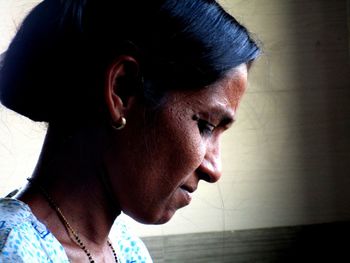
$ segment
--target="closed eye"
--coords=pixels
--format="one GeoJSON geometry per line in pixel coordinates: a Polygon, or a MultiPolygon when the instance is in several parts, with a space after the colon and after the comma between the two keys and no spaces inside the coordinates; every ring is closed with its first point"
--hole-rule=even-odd
{"type": "Polygon", "coordinates": [[[201,134],[206,135],[211,135],[216,127],[210,123],[204,120],[198,120],[198,127],[200,131],[201,134]]]}
{"type": "Polygon", "coordinates": [[[201,119],[197,116],[193,116],[193,121],[194,119],[197,123],[200,134],[206,136],[210,136],[213,132],[216,127],[216,126],[207,121],[203,119],[201,119]]]}

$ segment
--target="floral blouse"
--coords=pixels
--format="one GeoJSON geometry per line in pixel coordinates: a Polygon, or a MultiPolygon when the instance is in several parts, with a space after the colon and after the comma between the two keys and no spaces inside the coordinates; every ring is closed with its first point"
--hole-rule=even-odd
{"type": "MultiPolygon", "coordinates": [[[[69,261],[63,247],[48,229],[34,215],[26,204],[18,200],[10,198],[0,198],[0,262],[14,262],[19,263],[23,262],[40,263],[49,262],[68,263],[69,261]]],[[[117,238],[116,238],[113,246],[117,254],[119,263],[153,263],[147,249],[141,240],[130,232],[124,223],[118,222],[115,224],[117,238]]]]}

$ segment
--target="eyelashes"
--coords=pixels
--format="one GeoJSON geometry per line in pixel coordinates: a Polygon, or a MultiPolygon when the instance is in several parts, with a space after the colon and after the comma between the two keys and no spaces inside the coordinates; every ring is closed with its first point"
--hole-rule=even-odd
{"type": "Polygon", "coordinates": [[[211,135],[213,132],[215,128],[215,126],[204,120],[198,120],[198,127],[200,131],[201,134],[206,135],[211,135]]]}
{"type": "Polygon", "coordinates": [[[201,135],[208,136],[212,135],[216,127],[216,126],[207,121],[203,119],[201,119],[196,115],[194,115],[192,119],[197,122],[198,128],[201,135]]]}

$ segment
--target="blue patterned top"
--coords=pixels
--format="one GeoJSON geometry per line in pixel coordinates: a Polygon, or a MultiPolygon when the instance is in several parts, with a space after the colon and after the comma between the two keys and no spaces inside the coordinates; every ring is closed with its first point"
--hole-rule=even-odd
{"type": "MultiPolygon", "coordinates": [[[[56,262],[63,263],[68,263],[69,261],[63,247],[53,235],[34,215],[26,204],[18,200],[9,198],[0,198],[0,263],[5,262],[14,262],[19,263],[23,262],[40,263],[56,262]]],[[[125,225],[119,222],[115,225],[117,238],[111,240],[116,240],[117,245],[114,246],[120,263],[153,263],[147,249],[141,240],[130,232],[125,225]]]]}

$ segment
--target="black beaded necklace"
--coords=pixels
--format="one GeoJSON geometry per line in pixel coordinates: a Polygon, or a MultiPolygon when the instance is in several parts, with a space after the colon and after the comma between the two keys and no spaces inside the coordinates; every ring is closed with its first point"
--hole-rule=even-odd
{"type": "MultiPolygon", "coordinates": [[[[26,179],[33,185],[38,188],[44,197],[48,202],[51,208],[53,208],[57,214],[59,218],[64,225],[67,230],[72,241],[80,247],[88,257],[90,263],[95,263],[95,261],[92,256],[90,252],[80,238],[76,231],[73,229],[60,209],[53,200],[50,195],[46,192],[44,188],[43,188],[30,178],[26,179]]],[[[116,263],[118,263],[118,260],[117,255],[110,241],[111,240],[107,240],[107,244],[111,249],[116,263]]]]}

